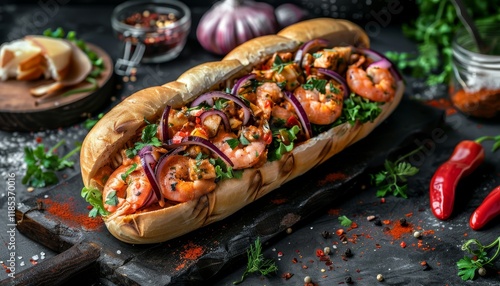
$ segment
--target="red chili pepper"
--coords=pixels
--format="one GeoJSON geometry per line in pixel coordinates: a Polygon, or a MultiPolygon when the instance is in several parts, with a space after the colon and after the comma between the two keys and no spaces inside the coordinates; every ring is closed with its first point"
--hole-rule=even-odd
{"type": "Polygon", "coordinates": [[[450,158],[438,168],[430,182],[430,203],[431,209],[435,217],[442,220],[448,219],[452,213],[455,199],[455,192],[457,184],[461,178],[466,176],[473,172],[484,160],[484,150],[481,144],[475,141],[465,140],[458,143],[450,158]]]}
{"type": "Polygon", "coordinates": [[[500,215],[500,186],[498,186],[489,193],[480,205],[472,214],[470,218],[469,223],[470,227],[475,230],[478,230],[485,226],[489,221],[496,217],[500,215]]]}

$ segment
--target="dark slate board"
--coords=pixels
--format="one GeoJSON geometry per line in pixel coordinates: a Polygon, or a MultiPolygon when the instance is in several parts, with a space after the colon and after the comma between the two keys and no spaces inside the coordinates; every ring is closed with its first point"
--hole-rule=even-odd
{"type": "Polygon", "coordinates": [[[17,209],[17,218],[24,220],[16,226],[20,232],[51,249],[62,253],[18,274],[18,281],[32,281],[33,277],[52,285],[64,282],[65,276],[52,274],[59,269],[48,272],[43,270],[58,264],[64,271],[80,271],[83,266],[92,265],[92,261],[97,261],[93,269],[98,269],[96,275],[120,285],[195,285],[208,281],[215,281],[236,267],[244,264],[247,247],[259,236],[263,244],[278,239],[287,228],[319,215],[342,198],[351,197],[355,194],[352,187],[367,168],[379,165],[392,153],[411,146],[416,138],[433,130],[443,122],[443,112],[410,100],[404,99],[392,115],[367,137],[308,173],[286,184],[228,218],[168,242],[150,245],[130,245],[120,242],[109,234],[103,224],[96,230],[88,231],[76,226],[70,221],[65,221],[51,215],[46,211],[28,210],[37,206],[37,200],[48,198],[61,202],[71,202],[74,208],[75,215],[88,213],[86,202],[78,196],[83,186],[79,175],[69,178],[66,182],[51,189],[35,198],[28,199],[17,209]],[[193,243],[203,248],[204,252],[197,260],[181,260],[181,253],[187,243],[193,243]],[[346,178],[333,181],[325,180],[327,175],[336,172],[344,173],[346,178]],[[71,256],[79,257],[79,263],[72,262],[71,256]],[[60,263],[63,258],[67,259],[66,263],[60,263]]]}

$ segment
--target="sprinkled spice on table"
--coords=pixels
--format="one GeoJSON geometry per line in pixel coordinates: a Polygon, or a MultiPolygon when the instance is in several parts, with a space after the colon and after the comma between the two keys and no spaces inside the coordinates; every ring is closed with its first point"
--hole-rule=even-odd
{"type": "Polygon", "coordinates": [[[201,257],[205,251],[205,249],[201,246],[197,245],[192,242],[190,242],[184,245],[183,244],[183,249],[181,253],[180,252],[180,257],[181,263],[174,269],[178,271],[181,270],[185,267],[186,267],[189,261],[194,261],[201,257]]]}
{"type": "Polygon", "coordinates": [[[63,202],[55,201],[49,198],[42,199],[41,201],[44,209],[49,213],[57,217],[66,221],[71,225],[76,227],[80,226],[87,230],[95,230],[102,226],[103,222],[101,218],[94,218],[88,217],[87,213],[78,213],[75,209],[75,199],[72,197],[63,202]]]}

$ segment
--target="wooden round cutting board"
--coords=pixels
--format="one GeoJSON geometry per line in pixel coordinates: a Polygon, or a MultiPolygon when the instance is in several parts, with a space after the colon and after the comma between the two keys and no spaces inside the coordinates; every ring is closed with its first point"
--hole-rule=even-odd
{"type": "Polygon", "coordinates": [[[19,81],[11,79],[6,81],[0,81],[0,130],[11,131],[35,131],[65,127],[75,124],[88,118],[88,114],[91,114],[100,109],[107,101],[114,87],[113,82],[113,64],[109,55],[103,49],[91,44],[87,44],[88,47],[104,60],[104,69],[97,81],[99,88],[91,92],[84,92],[63,96],[61,95],[70,90],[92,87],[92,84],[85,81],[77,85],[64,88],[51,94],[40,97],[35,97],[30,94],[30,89],[44,84],[53,82],[53,80],[19,81]]]}

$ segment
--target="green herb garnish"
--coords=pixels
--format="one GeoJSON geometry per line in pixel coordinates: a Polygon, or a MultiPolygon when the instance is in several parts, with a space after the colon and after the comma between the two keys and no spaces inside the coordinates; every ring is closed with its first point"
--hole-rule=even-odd
{"type": "Polygon", "coordinates": [[[262,253],[262,246],[259,238],[257,238],[254,245],[250,245],[250,247],[247,251],[248,262],[247,263],[247,267],[245,271],[242,276],[241,280],[233,282],[234,286],[241,283],[247,278],[248,274],[257,272],[265,276],[277,272],[278,268],[274,260],[270,259],[265,259],[262,253]]]}
{"type": "Polygon", "coordinates": [[[352,223],[353,223],[352,220],[351,220],[344,215],[339,217],[338,218],[338,219],[341,225],[345,227],[351,227],[352,223]]]}
{"type": "Polygon", "coordinates": [[[474,239],[467,240],[462,246],[461,249],[473,255],[473,258],[466,256],[457,262],[458,271],[458,275],[465,281],[474,279],[477,272],[484,275],[486,266],[492,266],[495,259],[499,257],[500,251],[500,235],[498,238],[488,245],[482,245],[478,240],[474,239]],[[496,246],[496,251],[493,256],[489,257],[488,254],[488,249],[492,248],[496,246]],[[472,250],[472,245],[477,246],[472,250]]]}
{"type": "Polygon", "coordinates": [[[326,93],[326,89],[325,88],[328,81],[324,79],[319,79],[311,78],[307,80],[308,81],[304,84],[302,84],[302,87],[307,90],[313,90],[315,89],[321,93],[324,94],[326,93]]]}
{"type": "Polygon", "coordinates": [[[106,202],[104,202],[108,205],[115,206],[118,204],[118,199],[116,195],[116,191],[112,191],[110,192],[109,192],[106,198],[106,202]]]}
{"type": "Polygon", "coordinates": [[[400,196],[407,199],[406,189],[407,191],[407,178],[416,174],[419,172],[419,169],[413,166],[409,163],[403,161],[408,157],[418,152],[423,147],[420,147],[401,157],[397,160],[393,162],[385,159],[384,167],[385,169],[381,171],[374,175],[370,175],[373,184],[378,188],[376,193],[377,197],[383,197],[390,193],[395,196],[400,196]]]}
{"type": "Polygon", "coordinates": [[[222,159],[218,158],[214,159],[213,158],[209,159],[209,161],[213,166],[214,164],[216,175],[216,180],[232,179],[233,178],[239,179],[242,177],[243,171],[244,170],[234,170],[231,166],[227,166],[227,165],[222,159]]]}
{"type": "Polygon", "coordinates": [[[276,55],[275,59],[271,68],[271,70],[278,72],[276,73],[281,73],[286,66],[292,63],[293,62],[284,62],[281,58],[280,56],[276,55]]]}
{"type": "Polygon", "coordinates": [[[133,163],[131,166],[125,173],[121,174],[121,178],[125,183],[127,178],[133,171],[135,171],[137,167],[137,163],[133,163]]]}
{"type": "Polygon", "coordinates": [[[145,121],[147,124],[145,128],[142,131],[141,137],[141,141],[135,142],[134,147],[130,148],[126,150],[126,156],[130,158],[132,158],[137,155],[137,154],[143,147],[148,146],[153,146],[157,147],[161,146],[162,142],[158,139],[157,134],[157,128],[158,128],[157,124],[150,124],[146,119],[145,121]]]}
{"type": "Polygon", "coordinates": [[[373,122],[378,116],[382,111],[380,107],[381,103],[374,102],[357,95],[351,93],[349,97],[345,99],[343,105],[342,114],[338,120],[333,124],[338,125],[343,123],[348,122],[352,125],[358,122],[362,123],[369,122],[373,122]]]}
{"type": "Polygon", "coordinates": [[[294,147],[294,143],[293,142],[297,139],[297,135],[300,131],[299,126],[295,125],[289,129],[283,128],[277,129],[273,129],[273,141],[269,147],[268,156],[268,161],[273,161],[280,160],[283,154],[287,153],[292,151],[294,147]]]}
{"type": "MultiPolygon", "coordinates": [[[[411,23],[403,25],[403,33],[409,38],[417,42],[418,48],[418,54],[408,53],[387,52],[386,54],[398,67],[401,71],[408,70],[414,78],[425,78],[427,83],[431,85],[440,84],[448,84],[452,71],[452,45],[454,34],[462,25],[456,13],[456,11],[451,1],[427,0],[416,0],[419,12],[417,18],[411,23]]],[[[464,0],[472,19],[475,19],[476,24],[485,23],[497,23],[500,19],[500,5],[494,1],[482,1],[464,0]]]]}
{"type": "Polygon", "coordinates": [[[81,196],[93,207],[90,211],[89,213],[89,217],[95,217],[98,215],[105,216],[109,214],[109,213],[104,207],[104,205],[102,199],[102,192],[97,189],[84,187],[81,192],[81,196]]]}
{"type": "Polygon", "coordinates": [[[74,165],[74,162],[67,159],[80,150],[81,146],[79,145],[61,158],[53,152],[65,143],[65,140],[61,140],[46,153],[44,144],[40,144],[33,149],[26,147],[24,149],[25,157],[24,159],[27,165],[27,169],[25,175],[22,180],[22,183],[34,187],[43,187],[57,183],[58,179],[55,172],[74,165]]]}

